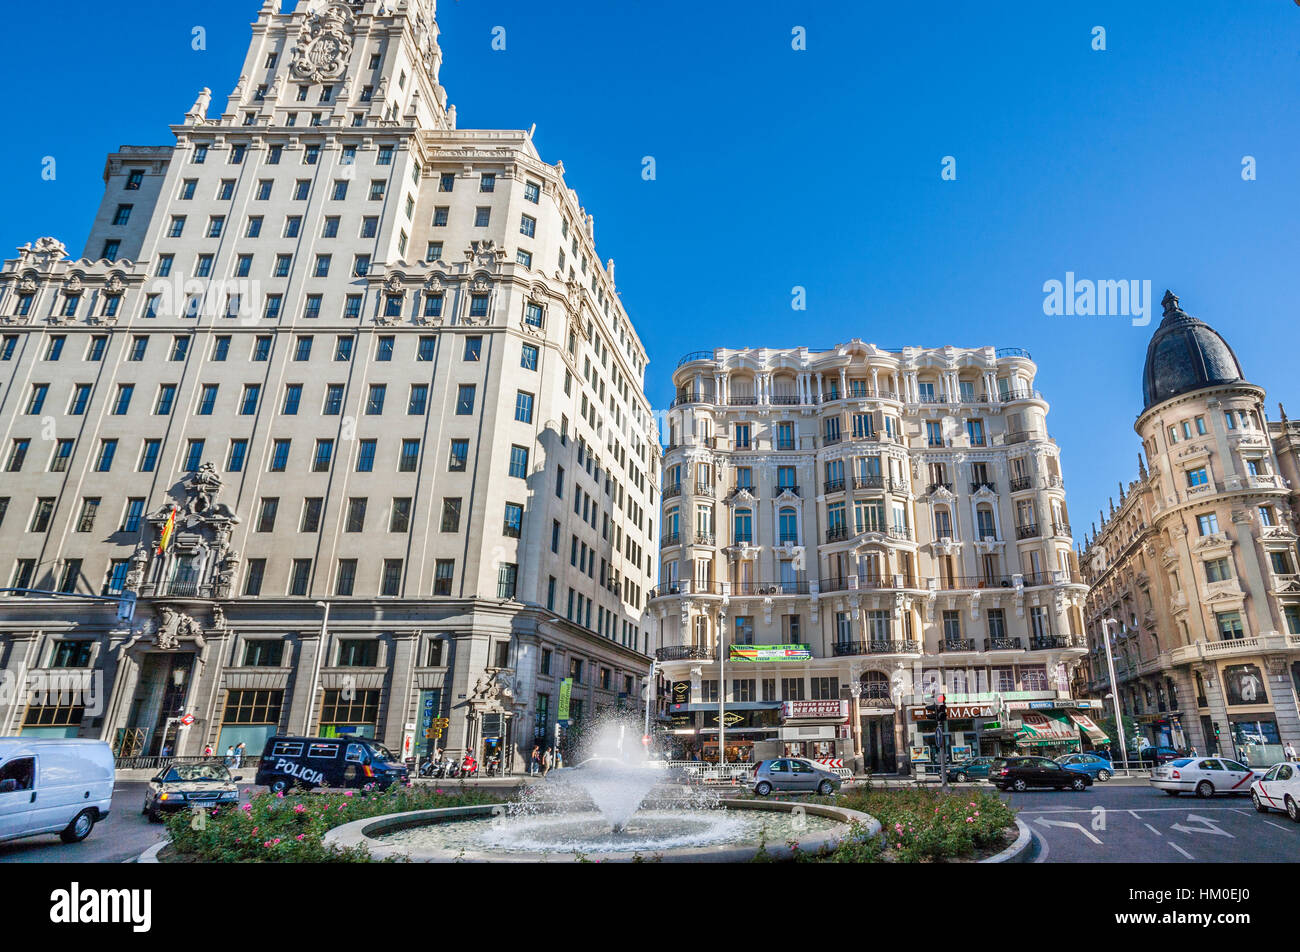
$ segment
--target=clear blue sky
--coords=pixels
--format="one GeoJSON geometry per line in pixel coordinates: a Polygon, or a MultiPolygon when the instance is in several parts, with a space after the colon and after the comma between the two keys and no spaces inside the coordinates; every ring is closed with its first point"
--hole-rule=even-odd
{"type": "MultiPolygon", "coordinates": [[[[441,1],[443,80],[465,128],[538,128],[535,140],[545,160],[564,160],[568,180],[596,220],[597,249],[617,260],[619,291],[652,356],[647,388],[657,407],[670,399],[669,375],[681,353],[718,346],[826,346],[855,337],[882,344],[1026,346],[1040,365],[1038,383],[1053,405],[1048,424],[1060,445],[1078,539],[1117,485],[1135,475],[1141,368],[1151,327],[1135,328],[1124,318],[1044,317],[1042,283],[1071,271],[1084,278],[1151,280],[1156,298],[1172,286],[1186,309],[1226,334],[1250,378],[1299,412],[1295,281],[1300,272],[1300,6],[1291,0],[935,3],[441,1]],[[794,285],[807,288],[808,311],[790,310],[794,285]],[[957,158],[956,181],[939,178],[944,155],[957,158]],[[807,51],[790,49],[794,26],[806,27],[807,51]],[[1257,159],[1258,180],[1241,180],[1245,155],[1257,159]],[[640,177],[645,155],[656,158],[657,180],[640,177]],[[506,51],[491,49],[492,29],[506,28],[506,51]],[[1106,51],[1090,49],[1096,25],[1106,29],[1106,51]]],[[[7,147],[0,154],[2,252],[47,233],[80,250],[100,195],[104,154],[122,144],[162,144],[205,84],[219,104],[234,86],[259,0],[171,3],[134,1],[127,8],[87,2],[8,4],[0,49],[7,147]],[[39,162],[48,154],[58,159],[58,180],[42,182],[39,162]],[[207,28],[208,50],[190,50],[191,27],[207,28]]]]}

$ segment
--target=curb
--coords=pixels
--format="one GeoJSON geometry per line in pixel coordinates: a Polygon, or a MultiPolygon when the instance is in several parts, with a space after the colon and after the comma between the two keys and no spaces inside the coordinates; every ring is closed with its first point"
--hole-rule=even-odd
{"type": "Polygon", "coordinates": [[[1017,817],[1015,821],[1017,826],[1018,834],[1016,841],[1009,847],[994,856],[978,861],[983,864],[1012,863],[1021,863],[1028,862],[1032,844],[1032,834],[1029,827],[1017,817]]]}
{"type": "Polygon", "coordinates": [[[164,839],[151,847],[139,856],[135,861],[136,863],[147,864],[157,864],[160,862],[157,857],[161,850],[169,844],[169,840],[164,839]]]}

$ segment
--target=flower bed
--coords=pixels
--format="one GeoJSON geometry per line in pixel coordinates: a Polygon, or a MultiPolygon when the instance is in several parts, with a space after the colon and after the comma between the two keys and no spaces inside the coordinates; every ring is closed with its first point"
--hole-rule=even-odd
{"type": "Polygon", "coordinates": [[[371,859],[363,848],[341,849],[323,846],[322,839],[328,830],[345,823],[383,814],[500,802],[501,797],[467,788],[395,787],[386,792],[347,791],[282,795],[262,793],[239,805],[204,810],[199,814],[181,811],[166,820],[170,846],[161,858],[167,861],[216,862],[367,862],[371,859]]]}
{"type": "Polygon", "coordinates": [[[856,826],[834,850],[816,854],[802,853],[796,857],[802,861],[854,863],[867,862],[950,862],[975,861],[996,853],[1008,846],[1015,831],[1014,810],[992,793],[963,791],[946,794],[931,789],[900,789],[896,790],[850,790],[831,800],[815,798],[817,802],[832,802],[838,806],[867,813],[881,821],[881,832],[874,837],[856,826]]]}

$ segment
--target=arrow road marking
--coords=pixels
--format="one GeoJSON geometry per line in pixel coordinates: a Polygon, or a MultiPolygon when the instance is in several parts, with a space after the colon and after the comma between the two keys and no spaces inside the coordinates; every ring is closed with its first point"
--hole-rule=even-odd
{"type": "Polygon", "coordinates": [[[1187,818],[1189,823],[1195,822],[1202,825],[1194,827],[1177,824],[1172,825],[1171,829],[1189,834],[1200,833],[1225,836],[1229,838],[1235,838],[1234,835],[1217,827],[1211,819],[1189,813],[1187,818]]]}
{"type": "Polygon", "coordinates": [[[1172,847],[1189,860],[1194,860],[1193,856],[1173,841],[1169,841],[1172,847]]]}
{"type": "Polygon", "coordinates": [[[1069,828],[1076,829],[1096,845],[1102,845],[1102,841],[1096,837],[1079,823],[1064,821],[1047,820],[1041,816],[1034,821],[1042,826],[1069,828]]]}

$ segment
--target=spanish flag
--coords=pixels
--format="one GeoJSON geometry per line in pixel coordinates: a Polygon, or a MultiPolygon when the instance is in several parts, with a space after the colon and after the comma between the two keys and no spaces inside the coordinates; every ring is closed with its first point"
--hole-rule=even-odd
{"type": "Polygon", "coordinates": [[[175,520],[176,510],[173,506],[163,528],[160,536],[157,554],[160,555],[164,554],[172,538],[175,527],[175,520]]]}

